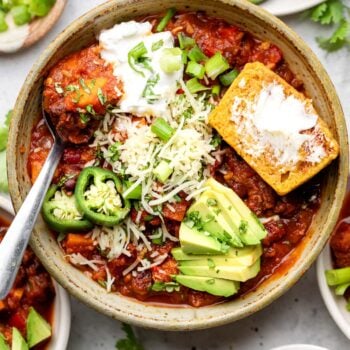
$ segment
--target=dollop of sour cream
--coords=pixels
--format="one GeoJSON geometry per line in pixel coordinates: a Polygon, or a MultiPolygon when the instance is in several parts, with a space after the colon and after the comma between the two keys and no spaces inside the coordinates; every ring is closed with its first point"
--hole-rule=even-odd
{"type": "Polygon", "coordinates": [[[152,25],[148,22],[141,23],[133,21],[119,23],[109,30],[102,31],[99,37],[99,42],[102,48],[101,57],[106,61],[114,65],[114,75],[123,82],[123,87],[124,93],[121,99],[119,107],[121,111],[132,113],[139,116],[145,115],[160,116],[164,116],[169,115],[169,103],[175,96],[178,86],[178,81],[182,78],[183,72],[183,66],[177,71],[170,73],[163,72],[159,62],[165,48],[174,48],[174,40],[172,35],[169,31],[157,33],[152,33],[152,25]],[[134,66],[130,60],[130,53],[139,44],[144,46],[147,51],[142,57],[143,61],[147,63],[134,66]]]}
{"type": "Polygon", "coordinates": [[[27,24],[21,26],[17,26],[14,22],[12,17],[9,13],[5,19],[8,25],[8,30],[4,32],[0,33],[0,52],[10,53],[16,51],[22,47],[29,34],[29,25],[27,24]]]}

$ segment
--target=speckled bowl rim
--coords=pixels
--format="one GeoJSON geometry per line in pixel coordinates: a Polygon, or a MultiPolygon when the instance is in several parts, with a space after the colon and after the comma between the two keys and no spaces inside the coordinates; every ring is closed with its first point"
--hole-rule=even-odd
{"type": "MultiPolygon", "coordinates": [[[[319,254],[331,233],[337,219],[345,193],[348,168],[348,146],[346,124],[341,106],[333,85],[325,70],[315,55],[299,36],[278,19],[259,7],[255,6],[244,0],[216,0],[227,5],[234,5],[254,16],[276,31],[288,41],[309,65],[322,84],[332,105],[335,117],[342,155],[340,160],[334,197],[325,226],[322,229],[322,233],[305,260],[293,267],[285,278],[282,285],[275,286],[266,294],[258,293],[254,302],[248,303],[244,309],[235,310],[234,304],[225,306],[225,313],[212,315],[211,311],[217,308],[221,311],[220,306],[210,306],[194,312],[202,318],[193,318],[185,324],[179,324],[179,318],[175,316],[174,309],[169,307],[164,308],[164,320],[147,311],[151,306],[135,301],[127,312],[122,312],[114,303],[101,302],[92,291],[89,295],[84,287],[75,285],[71,280],[66,279],[61,275],[59,265],[54,266],[40,249],[40,243],[36,246],[35,241],[31,241],[33,249],[42,260],[48,271],[73,295],[98,311],[122,321],[131,323],[135,325],[150,328],[175,331],[182,330],[193,330],[214,327],[238,320],[254,313],[265,307],[284,293],[302,276],[319,254]]],[[[50,60],[56,51],[75,31],[104,13],[108,13],[109,9],[116,5],[121,6],[137,2],[137,0],[116,0],[107,2],[92,10],[75,21],[50,44],[37,61],[28,76],[21,91],[14,110],[14,115],[20,115],[25,105],[25,100],[28,96],[32,86],[39,77],[42,69],[50,60]]],[[[18,210],[22,202],[18,180],[15,166],[8,159],[8,169],[10,190],[15,209],[18,210]]],[[[15,129],[20,121],[16,120],[11,127],[9,141],[10,158],[14,160],[13,155],[16,151],[16,136],[15,129]]],[[[178,314],[184,315],[184,309],[175,309],[178,314]]],[[[177,4],[173,1],[169,1],[169,7],[177,4]]]]}

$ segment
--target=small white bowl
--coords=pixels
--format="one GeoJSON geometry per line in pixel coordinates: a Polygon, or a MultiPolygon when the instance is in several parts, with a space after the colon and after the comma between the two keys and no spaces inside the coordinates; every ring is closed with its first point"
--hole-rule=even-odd
{"type": "Polygon", "coordinates": [[[286,345],[278,347],[271,349],[272,350],[328,350],[326,348],[308,344],[289,344],[291,345],[286,345]]]}
{"type": "Polygon", "coordinates": [[[350,338],[350,312],[346,310],[346,303],[345,299],[341,296],[336,296],[332,288],[328,286],[326,281],[325,274],[325,270],[331,269],[333,268],[332,263],[330,247],[328,243],[320,255],[317,261],[317,276],[319,288],[323,299],[326,306],[329,312],[333,319],[340,329],[349,340],[350,338]]]}
{"type": "MultiPolygon", "coordinates": [[[[53,282],[56,294],[54,305],[52,325],[52,337],[46,349],[49,350],[63,350],[67,348],[70,333],[71,323],[71,310],[70,299],[68,294],[58,283],[53,280],[53,282]]],[[[10,219],[14,214],[13,208],[10,201],[7,196],[0,194],[0,210],[7,213],[10,219]]]]}

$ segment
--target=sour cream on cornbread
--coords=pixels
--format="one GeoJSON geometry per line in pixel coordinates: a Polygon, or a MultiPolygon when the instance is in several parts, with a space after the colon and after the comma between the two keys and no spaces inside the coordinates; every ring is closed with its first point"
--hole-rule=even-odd
{"type": "Polygon", "coordinates": [[[102,48],[101,57],[108,62],[113,64],[114,68],[114,75],[120,79],[123,83],[124,94],[120,102],[119,108],[123,112],[128,112],[137,115],[142,115],[163,116],[169,113],[168,103],[174,99],[178,86],[178,81],[182,78],[183,72],[183,67],[176,71],[171,73],[166,73],[161,67],[159,62],[165,48],[174,48],[174,40],[172,35],[169,31],[157,33],[152,33],[152,25],[148,22],[140,23],[133,21],[120,23],[108,30],[103,31],[99,37],[99,41],[102,48]],[[133,53],[136,47],[146,50],[138,64],[133,63],[133,53]]]}

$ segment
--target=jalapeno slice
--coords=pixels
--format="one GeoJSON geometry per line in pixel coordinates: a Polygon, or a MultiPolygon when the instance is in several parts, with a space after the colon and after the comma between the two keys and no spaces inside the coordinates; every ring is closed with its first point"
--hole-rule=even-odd
{"type": "Polygon", "coordinates": [[[80,212],[82,212],[87,219],[96,224],[110,227],[116,225],[126,217],[130,210],[130,202],[122,197],[123,188],[122,183],[116,175],[111,171],[97,167],[87,167],[79,175],[75,189],[75,194],[77,206],[80,212]]]}
{"type": "Polygon", "coordinates": [[[75,196],[68,196],[64,191],[59,189],[59,186],[53,184],[49,189],[44,200],[42,211],[43,217],[49,227],[56,231],[65,233],[70,232],[80,232],[87,231],[93,228],[93,224],[84,218],[77,208],[75,196]]]}

